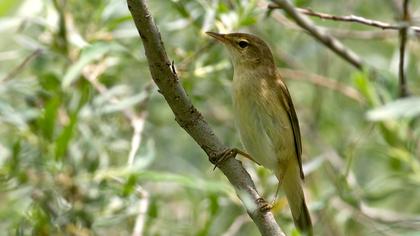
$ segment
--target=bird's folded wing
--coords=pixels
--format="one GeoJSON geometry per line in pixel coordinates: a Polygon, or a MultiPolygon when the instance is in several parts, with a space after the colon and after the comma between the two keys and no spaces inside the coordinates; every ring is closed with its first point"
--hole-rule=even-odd
{"type": "Polygon", "coordinates": [[[289,92],[286,86],[280,78],[277,78],[276,84],[282,91],[282,93],[276,93],[279,95],[279,99],[283,102],[288,114],[289,120],[291,124],[293,131],[294,139],[296,154],[299,164],[301,178],[304,179],[304,175],[302,165],[302,157],[301,159],[302,151],[302,147],[300,130],[299,123],[293,103],[289,92]]]}

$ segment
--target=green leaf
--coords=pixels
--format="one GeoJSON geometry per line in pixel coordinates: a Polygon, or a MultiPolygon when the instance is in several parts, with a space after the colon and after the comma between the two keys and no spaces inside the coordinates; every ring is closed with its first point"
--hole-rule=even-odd
{"type": "Polygon", "coordinates": [[[106,26],[109,31],[111,31],[115,29],[122,24],[128,21],[131,21],[132,19],[131,15],[124,15],[126,16],[122,16],[115,18],[112,19],[107,22],[106,26]]]}
{"type": "Polygon", "coordinates": [[[144,92],[137,95],[130,97],[124,99],[113,104],[108,104],[101,109],[101,113],[109,113],[118,112],[134,106],[145,99],[147,97],[147,93],[144,92]]]}
{"type": "Polygon", "coordinates": [[[181,17],[186,18],[190,18],[190,14],[189,10],[184,6],[186,5],[173,1],[171,3],[174,8],[181,16],[181,17]]]}
{"type": "Polygon", "coordinates": [[[379,104],[379,101],[376,94],[375,87],[370,83],[369,78],[368,72],[356,72],[353,76],[353,81],[355,85],[371,107],[372,106],[379,104]]]}
{"type": "Polygon", "coordinates": [[[307,7],[311,2],[311,0],[294,0],[294,5],[297,7],[307,7]]]}
{"type": "Polygon", "coordinates": [[[60,135],[56,141],[55,152],[56,161],[57,160],[62,160],[68,149],[69,144],[71,139],[73,135],[74,129],[76,125],[78,116],[76,112],[70,116],[70,121],[65,127],[60,135]]]}
{"type": "Polygon", "coordinates": [[[212,181],[198,178],[193,176],[189,176],[170,173],[155,171],[139,171],[138,168],[133,168],[127,167],[125,168],[110,168],[106,170],[102,171],[98,171],[94,177],[97,180],[109,179],[113,179],[116,177],[129,177],[132,175],[136,175],[139,181],[156,182],[173,182],[182,186],[200,190],[202,191],[219,193],[217,192],[223,192],[229,195],[233,195],[233,190],[231,186],[224,182],[216,181],[212,181]]]}
{"type": "Polygon", "coordinates": [[[60,86],[60,82],[59,79],[55,73],[49,72],[45,72],[47,73],[44,73],[38,77],[39,85],[40,83],[41,87],[47,91],[54,92],[61,91],[59,90],[60,86]]]}
{"type": "Polygon", "coordinates": [[[62,83],[62,87],[65,88],[69,87],[72,83],[78,79],[80,75],[83,68],[94,61],[99,59],[109,52],[113,50],[118,50],[123,49],[119,44],[113,43],[98,42],[85,47],[82,51],[79,60],[68,69],[64,76],[62,83]]]}
{"type": "Polygon", "coordinates": [[[367,112],[367,119],[373,121],[379,121],[392,120],[402,118],[412,118],[416,117],[420,115],[420,97],[413,97],[401,99],[388,103],[383,106],[374,109],[367,112]]]}
{"type": "Polygon", "coordinates": [[[137,185],[137,176],[135,175],[130,175],[128,179],[125,183],[122,190],[122,195],[124,196],[128,196],[133,193],[136,189],[137,185]]]}
{"type": "Polygon", "coordinates": [[[0,3],[0,16],[4,16],[6,15],[10,12],[18,7],[21,3],[21,1],[17,0],[1,0],[0,3]]]}
{"type": "Polygon", "coordinates": [[[412,171],[418,172],[420,169],[420,165],[418,161],[414,157],[408,150],[402,148],[392,147],[387,150],[388,155],[392,158],[399,161],[399,162],[403,162],[412,169],[414,170],[412,171]]]}
{"type": "Polygon", "coordinates": [[[21,161],[19,157],[20,157],[21,147],[21,142],[22,141],[18,140],[13,144],[12,149],[12,157],[10,160],[10,164],[9,169],[10,167],[10,172],[15,173],[19,170],[20,162],[21,161]]]}
{"type": "Polygon", "coordinates": [[[55,97],[50,100],[46,103],[45,109],[40,118],[39,121],[40,126],[43,137],[50,141],[53,139],[54,135],[55,127],[56,123],[56,119],[61,102],[59,97],[55,97]]]}
{"type": "Polygon", "coordinates": [[[239,24],[241,26],[248,26],[256,24],[257,21],[255,17],[249,16],[247,17],[246,17],[242,19],[241,20],[239,24]]]}

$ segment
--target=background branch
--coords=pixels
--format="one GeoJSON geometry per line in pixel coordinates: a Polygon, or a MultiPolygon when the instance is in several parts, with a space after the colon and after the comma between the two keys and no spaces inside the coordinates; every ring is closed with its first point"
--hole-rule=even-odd
{"type": "Polygon", "coordinates": [[[277,8],[280,8],[284,10],[298,25],[304,29],[315,38],[320,42],[329,48],[342,58],[361,71],[364,67],[363,62],[359,56],[355,53],[349,49],[345,47],[342,43],[335,38],[328,34],[320,30],[311,20],[299,13],[293,5],[286,0],[271,0],[276,4],[277,8]]]}
{"type": "MultiPolygon", "coordinates": [[[[176,120],[201,147],[207,154],[212,164],[222,152],[227,149],[217,137],[199,112],[192,104],[178,81],[178,77],[171,68],[171,64],[166,54],[160,35],[151,15],[144,0],[127,0],[128,6],[143,43],[151,74],[161,93],[174,113],[176,120]]],[[[235,159],[230,158],[218,166],[234,187],[238,195],[246,208],[248,213],[258,227],[262,235],[285,235],[276,222],[271,212],[262,212],[253,204],[249,204],[249,202],[254,202],[260,197],[250,176],[242,166],[240,162],[235,159]]]]}
{"type": "MultiPolygon", "coordinates": [[[[407,29],[411,30],[417,34],[420,34],[420,27],[414,26],[408,26],[405,24],[394,25],[376,20],[369,19],[359,16],[352,15],[344,16],[338,16],[320,12],[316,12],[310,9],[296,8],[299,13],[310,16],[314,16],[323,19],[345,22],[351,22],[369,26],[379,28],[383,30],[398,30],[407,29]]],[[[267,7],[270,9],[279,9],[280,7],[274,4],[271,4],[267,7]]]]}
{"type": "Polygon", "coordinates": [[[13,70],[8,73],[5,77],[0,80],[0,83],[4,82],[13,78],[21,72],[23,71],[23,70],[28,64],[30,62],[35,58],[40,55],[41,55],[42,51],[41,49],[37,49],[34,51],[26,57],[25,58],[17,67],[13,68],[13,70]]]}
{"type": "MultiPolygon", "coordinates": [[[[406,81],[405,68],[405,52],[407,43],[407,39],[408,27],[406,26],[402,28],[401,28],[399,33],[400,43],[399,51],[400,55],[399,66],[399,96],[401,97],[405,97],[409,94],[406,81]]],[[[409,16],[408,8],[409,0],[404,0],[403,2],[402,19],[404,22],[408,22],[410,17],[409,16]]]]}
{"type": "Polygon", "coordinates": [[[283,77],[284,76],[287,79],[307,81],[317,86],[326,88],[333,91],[337,92],[359,103],[364,104],[365,100],[359,92],[359,91],[355,89],[336,80],[326,78],[326,77],[317,74],[313,74],[298,70],[289,69],[285,68],[278,69],[283,77]]]}
{"type": "MultiPolygon", "coordinates": [[[[366,40],[381,40],[392,39],[398,35],[399,31],[376,31],[356,30],[340,28],[327,28],[318,26],[319,29],[337,38],[349,39],[366,40]]],[[[298,31],[305,31],[299,27],[294,23],[291,22],[288,18],[281,14],[272,14],[272,17],[279,23],[286,28],[298,31]]]]}

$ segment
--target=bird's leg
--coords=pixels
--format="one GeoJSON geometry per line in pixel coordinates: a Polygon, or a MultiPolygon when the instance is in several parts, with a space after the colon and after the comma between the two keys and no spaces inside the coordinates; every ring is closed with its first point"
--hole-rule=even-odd
{"type": "Polygon", "coordinates": [[[236,148],[228,148],[220,154],[220,155],[216,162],[213,170],[215,170],[218,165],[229,158],[233,158],[237,155],[239,154],[256,163],[259,165],[261,165],[256,161],[248,154],[236,148]]]}
{"type": "Polygon", "coordinates": [[[258,207],[261,212],[266,212],[270,211],[273,207],[272,205],[267,202],[262,198],[258,198],[256,201],[258,207]]]}
{"type": "Polygon", "coordinates": [[[271,205],[273,205],[274,206],[277,199],[278,193],[280,189],[281,182],[279,180],[279,183],[278,183],[274,197],[274,198],[271,203],[271,205]]]}
{"type": "Polygon", "coordinates": [[[252,161],[259,165],[262,165],[256,161],[256,160],[252,158],[252,156],[236,148],[233,148],[234,151],[238,153],[236,154],[239,154],[252,161]]]}

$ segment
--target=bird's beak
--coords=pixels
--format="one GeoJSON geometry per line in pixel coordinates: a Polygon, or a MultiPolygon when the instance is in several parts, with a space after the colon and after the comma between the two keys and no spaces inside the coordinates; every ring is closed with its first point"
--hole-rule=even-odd
{"type": "Polygon", "coordinates": [[[205,33],[212,37],[223,43],[229,42],[228,41],[228,40],[225,34],[221,34],[213,32],[207,32],[205,33]]]}

